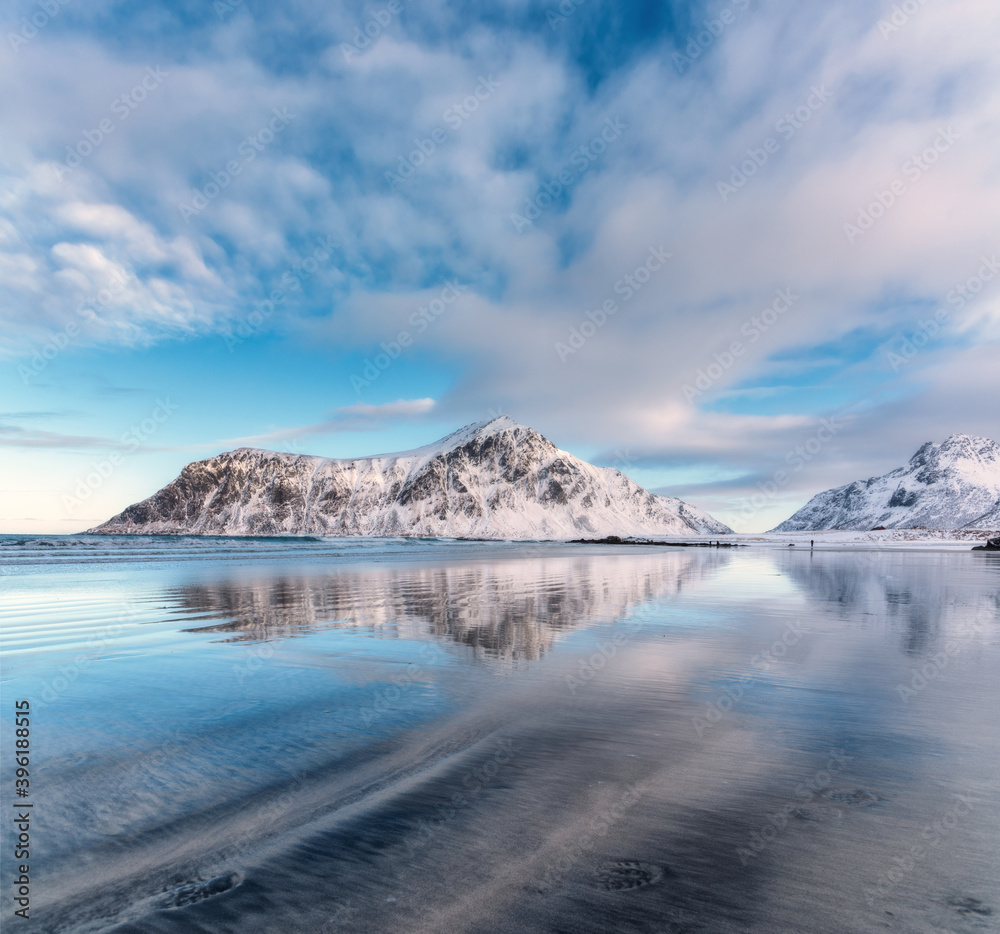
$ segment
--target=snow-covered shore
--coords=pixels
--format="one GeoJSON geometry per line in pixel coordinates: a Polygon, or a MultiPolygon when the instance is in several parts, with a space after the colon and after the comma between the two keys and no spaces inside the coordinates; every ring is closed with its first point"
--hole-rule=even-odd
{"type": "Polygon", "coordinates": [[[959,551],[969,550],[975,545],[985,544],[988,538],[1000,535],[999,530],[984,530],[889,529],[873,531],[858,531],[842,530],[750,533],[736,533],[724,536],[650,536],[650,540],[700,542],[718,541],[728,544],[739,544],[753,546],[793,546],[817,549],[925,549],[959,551]]]}

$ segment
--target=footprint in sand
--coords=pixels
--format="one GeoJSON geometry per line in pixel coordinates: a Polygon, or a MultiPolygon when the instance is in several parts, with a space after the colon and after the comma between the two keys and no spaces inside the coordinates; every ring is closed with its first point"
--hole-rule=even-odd
{"type": "Polygon", "coordinates": [[[834,788],[823,791],[822,798],[834,803],[855,808],[865,808],[877,804],[881,799],[876,793],[864,788],[834,788]]]}
{"type": "Polygon", "coordinates": [[[178,908],[193,904],[213,896],[228,891],[241,883],[242,879],[237,873],[230,873],[207,880],[194,880],[170,889],[153,899],[151,903],[155,909],[169,909],[178,908]]]}
{"type": "Polygon", "coordinates": [[[796,819],[815,823],[828,823],[842,819],[843,814],[840,808],[836,808],[825,806],[805,805],[796,809],[792,813],[796,819]]]}
{"type": "Polygon", "coordinates": [[[654,884],[662,879],[665,873],[663,869],[652,864],[631,860],[621,860],[603,866],[597,873],[597,883],[600,888],[609,891],[629,891],[645,887],[654,884]]]}
{"type": "Polygon", "coordinates": [[[948,906],[957,912],[964,915],[976,915],[984,917],[992,915],[992,909],[982,903],[979,899],[968,896],[961,897],[952,897],[947,900],[948,906]]]}

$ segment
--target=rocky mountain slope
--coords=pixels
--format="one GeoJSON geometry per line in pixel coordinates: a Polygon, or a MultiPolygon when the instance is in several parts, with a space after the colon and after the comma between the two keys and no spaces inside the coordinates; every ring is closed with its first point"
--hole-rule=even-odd
{"type": "Polygon", "coordinates": [[[956,434],[939,444],[927,442],[913,455],[908,464],[883,476],[856,482],[818,494],[801,509],[773,530],[777,532],[816,530],[869,530],[880,526],[889,529],[922,527],[928,529],[1000,529],[1000,444],[985,438],[956,434]]]}
{"type": "Polygon", "coordinates": [[[296,534],[518,539],[616,535],[728,533],[730,528],[677,499],[650,493],[613,468],[598,468],[560,450],[536,431],[504,417],[462,428],[436,443],[410,452],[355,459],[331,459],[244,448],[185,466],[177,480],[91,531],[98,533],[263,535],[296,534]]]}

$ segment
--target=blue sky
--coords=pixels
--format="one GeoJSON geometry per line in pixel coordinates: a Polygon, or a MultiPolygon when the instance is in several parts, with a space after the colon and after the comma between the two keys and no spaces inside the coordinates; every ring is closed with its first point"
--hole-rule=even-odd
{"type": "Polygon", "coordinates": [[[882,4],[843,0],[822,6],[737,0],[726,3],[473,2],[60,3],[57,9],[15,0],[2,13],[0,124],[0,399],[0,531],[74,532],[99,522],[170,481],[187,462],[245,444],[337,457],[417,447],[467,423],[506,413],[582,457],[619,467],[650,488],[682,496],[743,531],[770,528],[820,490],[902,464],[923,442],[961,431],[1000,439],[996,386],[1000,217],[1000,9],[981,2],[882,4]],[[745,504],[832,417],[839,429],[784,487],[751,510],[745,504]]]}

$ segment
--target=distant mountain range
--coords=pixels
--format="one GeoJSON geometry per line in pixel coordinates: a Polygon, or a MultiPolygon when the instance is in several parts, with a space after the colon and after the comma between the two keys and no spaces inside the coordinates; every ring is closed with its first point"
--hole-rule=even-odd
{"type": "Polygon", "coordinates": [[[956,433],[940,444],[929,442],[920,447],[907,464],[883,476],[855,482],[815,495],[803,508],[771,531],[780,532],[823,530],[869,530],[879,527],[890,529],[920,527],[928,529],[1000,529],[1000,445],[989,439],[956,433]]]}
{"type": "Polygon", "coordinates": [[[130,507],[91,531],[96,533],[258,535],[296,534],[515,539],[547,539],[613,535],[726,534],[733,530],[681,500],[650,493],[615,469],[596,467],[559,449],[534,430],[505,417],[467,426],[430,445],[408,452],[353,459],[333,459],[244,448],[185,466],[179,477],[151,497],[130,507]]]}

